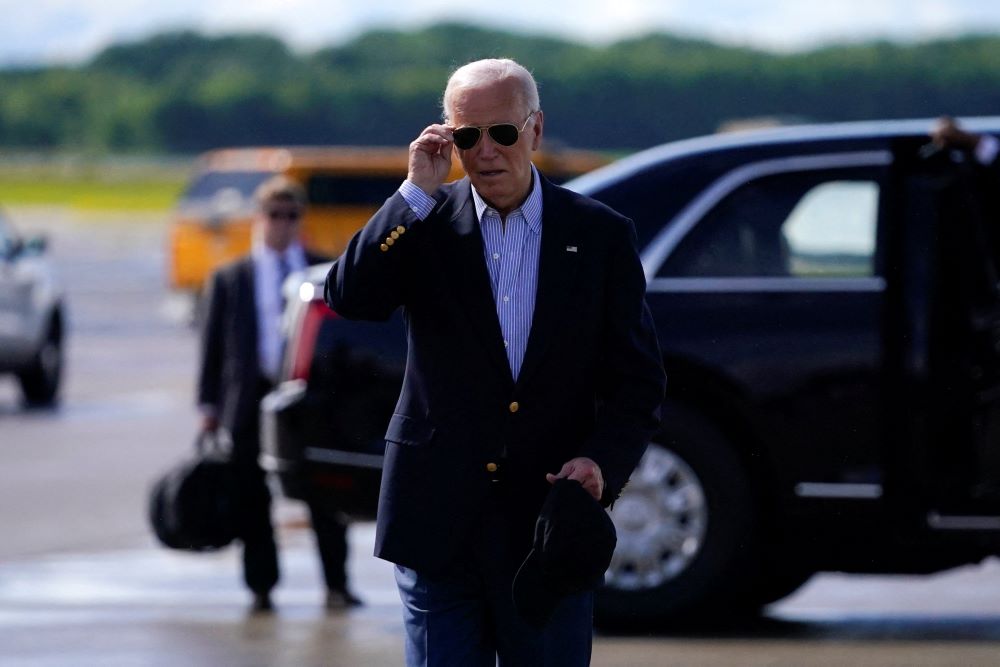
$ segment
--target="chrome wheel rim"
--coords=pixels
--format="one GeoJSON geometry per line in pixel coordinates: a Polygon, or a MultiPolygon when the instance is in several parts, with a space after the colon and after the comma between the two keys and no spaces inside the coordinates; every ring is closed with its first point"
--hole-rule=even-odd
{"type": "Polygon", "coordinates": [[[690,466],[674,453],[661,445],[651,443],[611,513],[618,535],[618,543],[606,576],[606,585],[617,589],[632,590],[654,588],[674,578],[687,569],[700,552],[703,545],[708,521],[708,509],[703,485],[690,466]]]}

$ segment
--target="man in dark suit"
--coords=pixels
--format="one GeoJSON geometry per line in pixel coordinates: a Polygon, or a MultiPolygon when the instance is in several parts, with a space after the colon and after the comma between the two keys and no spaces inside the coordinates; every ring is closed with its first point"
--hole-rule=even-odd
{"type": "MultiPolygon", "coordinates": [[[[261,398],[271,389],[279,373],[283,345],[280,324],[283,309],[282,284],[290,272],[327,260],[304,250],[298,239],[306,198],[302,186],[282,176],[275,176],[261,185],[254,194],[256,212],[253,227],[253,246],[251,254],[218,270],[211,279],[203,328],[198,393],[203,431],[215,433],[222,426],[231,436],[238,481],[234,503],[239,514],[239,535],[243,543],[244,580],[254,596],[252,610],[265,612],[272,608],[270,593],[279,577],[276,547],[270,513],[270,494],[258,459],[260,447],[259,414],[261,398]]],[[[326,604],[330,609],[356,605],[360,602],[348,591],[345,568],[347,554],[346,525],[333,503],[334,499],[317,494],[308,501],[328,588],[326,604]]]]}
{"type": "Polygon", "coordinates": [[[552,482],[559,477],[574,480],[607,506],[617,497],[657,427],[665,380],[652,322],[644,300],[645,280],[636,252],[632,222],[601,204],[551,184],[530,163],[541,142],[544,124],[535,83],[529,72],[510,60],[486,60],[468,64],[451,75],[444,96],[445,123],[429,125],[410,146],[409,177],[350,243],[327,277],[327,302],[343,317],[380,320],[402,306],[408,334],[408,355],[402,391],[386,433],[387,445],[377,523],[375,554],[394,563],[405,614],[407,665],[495,665],[584,665],[590,661],[593,593],[565,597],[545,629],[535,629],[516,613],[511,600],[511,581],[530,548],[536,519],[552,482]],[[445,185],[455,148],[468,177],[445,185]]]}

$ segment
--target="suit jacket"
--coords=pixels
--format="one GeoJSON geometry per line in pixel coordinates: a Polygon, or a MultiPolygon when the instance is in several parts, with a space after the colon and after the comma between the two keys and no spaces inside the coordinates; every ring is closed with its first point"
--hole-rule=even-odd
{"type": "Polygon", "coordinates": [[[500,477],[527,552],[537,515],[549,487],[544,476],[576,456],[587,456],[599,463],[606,481],[605,505],[618,496],[658,424],[665,380],[653,324],[644,299],[645,281],[636,251],[633,223],[603,205],[542,180],[543,220],[536,305],[522,368],[515,383],[506,356],[468,178],[442,187],[436,195],[437,206],[428,218],[420,222],[397,192],[354,237],[329,273],[326,288],[328,304],[343,317],[382,320],[402,306],[408,341],[408,353],[401,395],[386,432],[387,445],[378,510],[375,555],[426,572],[441,571],[459,554],[464,538],[480,517],[494,477],[500,477]]]}
{"type": "MultiPolygon", "coordinates": [[[[240,461],[256,462],[259,449],[259,406],[263,384],[259,368],[257,318],[255,299],[253,257],[245,256],[222,267],[213,274],[208,287],[201,339],[201,363],[198,380],[197,395],[199,405],[211,405],[217,407],[220,424],[233,435],[234,455],[240,461]]],[[[329,259],[306,251],[307,264],[320,263],[329,259]]]]}

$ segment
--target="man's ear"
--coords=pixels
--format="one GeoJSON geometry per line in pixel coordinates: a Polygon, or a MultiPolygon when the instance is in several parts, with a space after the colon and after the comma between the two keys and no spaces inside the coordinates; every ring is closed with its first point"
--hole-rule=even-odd
{"type": "Polygon", "coordinates": [[[532,134],[532,150],[537,151],[540,147],[543,134],[543,113],[540,109],[534,116],[531,130],[532,134]]]}

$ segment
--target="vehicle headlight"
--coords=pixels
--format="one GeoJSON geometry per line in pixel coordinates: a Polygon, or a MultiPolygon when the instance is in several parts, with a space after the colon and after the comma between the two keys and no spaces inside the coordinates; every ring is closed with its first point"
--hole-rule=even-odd
{"type": "Polygon", "coordinates": [[[312,301],[316,293],[316,287],[312,282],[306,281],[300,285],[298,292],[299,298],[302,301],[307,303],[312,301]]]}

